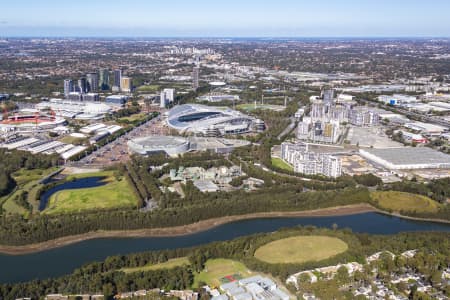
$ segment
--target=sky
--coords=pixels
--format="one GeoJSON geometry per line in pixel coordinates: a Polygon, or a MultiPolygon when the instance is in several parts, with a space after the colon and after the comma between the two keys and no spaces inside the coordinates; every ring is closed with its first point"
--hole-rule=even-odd
{"type": "Polygon", "coordinates": [[[450,37],[450,0],[258,0],[96,0],[3,0],[0,6],[0,37],[17,36],[41,36],[116,37],[450,37]]]}

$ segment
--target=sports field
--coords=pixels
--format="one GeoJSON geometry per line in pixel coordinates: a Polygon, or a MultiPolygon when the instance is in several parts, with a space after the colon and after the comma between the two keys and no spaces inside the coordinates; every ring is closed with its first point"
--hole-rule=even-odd
{"type": "Polygon", "coordinates": [[[278,263],[302,263],[308,261],[319,261],[336,255],[345,252],[348,248],[347,244],[343,241],[337,238],[325,236],[297,236],[271,242],[257,249],[254,255],[256,258],[262,261],[275,264],[278,263]]]}
{"type": "Polygon", "coordinates": [[[294,171],[294,170],[293,166],[290,165],[280,158],[274,157],[271,158],[272,165],[278,168],[283,169],[289,171],[294,171]]]}
{"type": "Polygon", "coordinates": [[[200,282],[204,282],[213,287],[218,287],[226,281],[230,281],[226,279],[232,277],[237,279],[250,276],[253,273],[247,269],[245,265],[239,262],[234,260],[224,259],[211,259],[206,262],[204,270],[202,272],[195,274],[195,277],[193,286],[197,288],[200,282]]]}
{"type": "Polygon", "coordinates": [[[243,104],[237,105],[237,108],[243,110],[248,111],[252,111],[260,109],[265,110],[283,111],[285,108],[284,106],[278,105],[260,104],[253,104],[249,103],[247,104],[243,104]]]}
{"type": "Polygon", "coordinates": [[[186,257],[179,257],[181,258],[177,258],[171,259],[165,262],[156,264],[149,264],[141,267],[129,268],[125,268],[120,270],[124,272],[127,273],[146,271],[164,269],[169,269],[174,268],[179,266],[188,265],[190,264],[188,258],[186,257]]]}
{"type": "Polygon", "coordinates": [[[371,199],[377,202],[380,207],[385,209],[389,209],[396,212],[402,211],[413,212],[429,212],[431,213],[439,211],[440,204],[437,202],[425,196],[402,192],[394,191],[375,191],[370,193],[371,199]]]}
{"type": "MultiPolygon", "coordinates": [[[[96,187],[80,189],[70,189],[57,192],[50,197],[48,208],[43,212],[50,214],[66,213],[79,212],[85,210],[104,209],[126,207],[132,207],[137,205],[137,198],[128,181],[124,178],[117,179],[111,175],[104,180],[107,182],[105,185],[96,187]]],[[[86,174],[79,174],[83,177],[90,177],[86,174]]]]}

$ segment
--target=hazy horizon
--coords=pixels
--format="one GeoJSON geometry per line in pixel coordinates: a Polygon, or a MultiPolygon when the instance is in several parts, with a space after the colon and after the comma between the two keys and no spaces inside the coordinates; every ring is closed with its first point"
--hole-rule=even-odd
{"type": "Polygon", "coordinates": [[[75,2],[17,0],[2,4],[0,15],[0,36],[5,37],[182,37],[212,38],[216,37],[273,38],[315,38],[406,37],[410,38],[443,37],[450,37],[450,24],[447,20],[447,13],[450,9],[450,2],[443,0],[420,1],[416,0],[399,0],[395,1],[383,0],[342,0],[338,1],[324,0],[309,1],[303,0],[282,0],[266,2],[253,0],[242,1],[230,0],[223,2],[214,2],[203,0],[181,1],[183,0],[159,1],[130,0],[126,2],[102,0],[79,0],[75,2]]]}

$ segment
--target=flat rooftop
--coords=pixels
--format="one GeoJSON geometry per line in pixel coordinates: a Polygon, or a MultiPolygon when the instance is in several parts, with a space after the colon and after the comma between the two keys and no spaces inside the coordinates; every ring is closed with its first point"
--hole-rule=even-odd
{"type": "Polygon", "coordinates": [[[399,148],[371,149],[362,149],[361,152],[365,151],[370,154],[377,157],[394,165],[423,165],[428,164],[432,165],[439,164],[443,165],[444,164],[450,166],[450,155],[431,149],[427,147],[403,147],[399,148]]]}

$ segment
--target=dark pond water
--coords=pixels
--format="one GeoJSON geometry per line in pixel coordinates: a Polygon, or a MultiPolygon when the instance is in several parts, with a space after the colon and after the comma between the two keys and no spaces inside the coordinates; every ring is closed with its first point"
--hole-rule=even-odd
{"type": "Polygon", "coordinates": [[[82,178],[60,184],[58,184],[52,188],[43,193],[40,198],[41,198],[39,206],[39,210],[41,211],[45,209],[51,196],[55,193],[62,190],[76,189],[96,187],[107,184],[102,180],[106,177],[89,177],[85,178],[82,178]]]}
{"type": "Polygon", "coordinates": [[[335,222],[341,228],[349,228],[356,232],[361,232],[375,234],[393,234],[405,231],[450,231],[450,224],[445,224],[408,220],[376,213],[366,213],[354,215],[344,216],[258,219],[246,220],[230,223],[202,232],[178,237],[156,238],[113,238],[89,240],[59,248],[36,253],[17,256],[0,255],[0,282],[11,282],[24,281],[38,278],[42,279],[70,273],[76,268],[86,263],[103,260],[108,256],[153,250],[178,248],[194,246],[215,241],[229,240],[241,236],[265,232],[272,232],[284,227],[292,227],[300,225],[311,225],[330,228],[335,222]]]}

